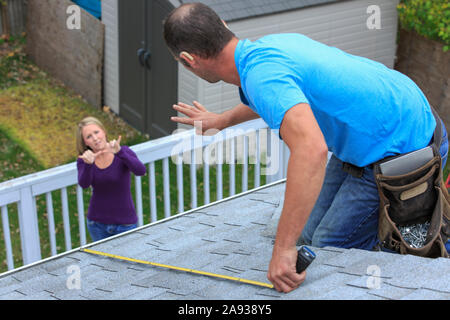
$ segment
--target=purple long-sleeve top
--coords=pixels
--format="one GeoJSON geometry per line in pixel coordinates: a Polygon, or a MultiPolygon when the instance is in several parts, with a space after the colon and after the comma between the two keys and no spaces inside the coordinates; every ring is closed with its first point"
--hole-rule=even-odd
{"type": "Polygon", "coordinates": [[[88,219],[102,223],[109,224],[133,224],[137,222],[137,218],[135,209],[131,194],[130,183],[130,171],[139,177],[146,173],[146,168],[129,147],[125,146],[121,146],[120,152],[116,153],[112,162],[107,168],[101,169],[94,164],[88,164],[78,157],[77,163],[78,173],[78,183],[83,189],[92,186],[92,195],[87,215],[88,219]]]}

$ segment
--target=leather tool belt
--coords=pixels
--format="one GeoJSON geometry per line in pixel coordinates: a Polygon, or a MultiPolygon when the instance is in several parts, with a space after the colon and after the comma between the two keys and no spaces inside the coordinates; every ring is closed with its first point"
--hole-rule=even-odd
{"type": "Polygon", "coordinates": [[[399,159],[406,155],[400,155],[386,158],[374,164],[374,173],[380,199],[378,235],[381,246],[402,254],[410,254],[427,257],[449,257],[445,245],[450,236],[450,198],[444,183],[442,173],[442,162],[439,150],[442,136],[442,129],[441,120],[433,108],[432,109],[436,122],[436,127],[431,145],[433,152],[433,158],[425,164],[414,170],[400,175],[383,175],[379,165],[393,159],[399,159]],[[420,247],[413,247],[399,230],[403,227],[408,227],[415,224],[423,224],[427,223],[428,227],[423,243],[420,247]]]}

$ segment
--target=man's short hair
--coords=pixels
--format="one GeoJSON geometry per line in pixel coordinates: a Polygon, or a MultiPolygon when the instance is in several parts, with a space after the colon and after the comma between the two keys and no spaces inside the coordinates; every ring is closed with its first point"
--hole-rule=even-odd
{"type": "Polygon", "coordinates": [[[180,52],[185,51],[199,56],[203,58],[213,58],[218,55],[229,41],[234,37],[234,33],[225,26],[220,18],[211,8],[204,4],[200,3],[190,3],[184,4],[170,12],[164,21],[164,28],[163,35],[167,45],[172,53],[178,58],[180,52]]]}

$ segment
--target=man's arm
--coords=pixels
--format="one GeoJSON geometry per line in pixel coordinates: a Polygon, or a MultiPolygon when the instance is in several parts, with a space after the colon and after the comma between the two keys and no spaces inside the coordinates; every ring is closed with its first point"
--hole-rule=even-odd
{"type": "Polygon", "coordinates": [[[286,112],[280,128],[280,134],[290,150],[290,155],[288,166],[284,204],[279,223],[271,261],[269,266],[268,277],[278,291],[288,292],[298,287],[305,279],[306,273],[297,274],[295,268],[297,257],[296,243],[313,208],[321,189],[325,173],[328,149],[322,133],[308,104],[301,103],[293,107],[286,112]]]}
{"type": "Polygon", "coordinates": [[[221,114],[224,120],[228,127],[236,125],[240,123],[259,118],[260,116],[251,109],[251,108],[244,104],[240,103],[240,104],[231,109],[226,111],[221,114]]]}
{"type": "Polygon", "coordinates": [[[202,134],[211,129],[215,129],[222,130],[228,127],[247,121],[258,118],[258,114],[254,112],[247,106],[241,103],[232,109],[219,114],[207,111],[205,107],[196,101],[194,101],[192,106],[180,102],[172,107],[188,117],[171,117],[171,120],[177,122],[194,126],[195,122],[201,122],[201,126],[202,134]]]}

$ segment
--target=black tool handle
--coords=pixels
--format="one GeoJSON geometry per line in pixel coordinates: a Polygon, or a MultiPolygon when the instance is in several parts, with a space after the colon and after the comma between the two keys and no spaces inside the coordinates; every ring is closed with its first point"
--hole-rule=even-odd
{"type": "Polygon", "coordinates": [[[303,272],[311,263],[315,258],[316,256],[314,252],[310,249],[305,246],[303,246],[298,250],[298,254],[296,266],[296,272],[299,273],[303,272]]]}

